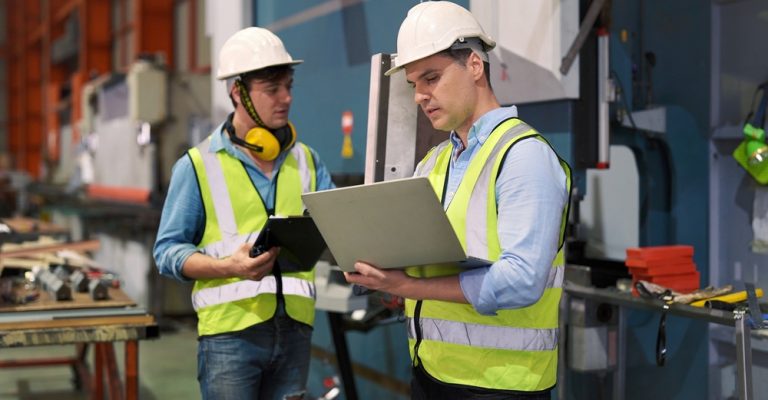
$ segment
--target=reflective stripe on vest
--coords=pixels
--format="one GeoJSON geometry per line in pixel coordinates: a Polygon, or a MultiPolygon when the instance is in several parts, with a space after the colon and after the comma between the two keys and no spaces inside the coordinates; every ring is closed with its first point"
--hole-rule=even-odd
{"type": "MultiPolygon", "coordinates": [[[[556,350],[558,335],[557,329],[530,329],[483,325],[429,318],[420,318],[421,334],[423,339],[476,347],[490,348],[502,350],[536,351],[543,350],[556,350]]],[[[413,323],[413,318],[407,318],[409,339],[416,339],[415,327],[413,323]]]]}
{"type": "MultiPolygon", "coordinates": [[[[424,300],[421,305],[419,315],[414,315],[417,301],[406,300],[406,314],[409,318],[409,340],[412,356],[434,377],[443,382],[502,390],[535,391],[548,389],[555,384],[557,365],[558,307],[561,294],[564,268],[564,255],[561,247],[553,259],[544,292],[537,302],[529,306],[516,309],[499,310],[495,316],[480,315],[468,304],[424,300]],[[421,336],[417,339],[415,321],[419,323],[421,336]]],[[[469,255],[497,261],[501,253],[497,229],[496,181],[504,156],[514,144],[523,139],[546,141],[533,129],[517,119],[510,119],[499,125],[474,155],[446,212],[458,237],[469,255]]],[[[438,196],[442,196],[449,164],[453,151],[451,142],[445,142],[430,151],[416,169],[416,175],[428,176],[438,196]]],[[[461,271],[456,267],[430,266],[409,269],[408,274],[428,277],[457,274],[461,271]]],[[[561,160],[567,179],[567,186],[570,191],[570,167],[561,160]]],[[[565,225],[561,223],[560,242],[562,246],[565,225]]],[[[567,221],[567,205],[563,211],[562,218],[567,221]]]]}
{"type": "MultiPolygon", "coordinates": [[[[427,318],[420,318],[422,325],[422,338],[429,340],[443,341],[451,343],[500,349],[525,351],[536,350],[554,350],[557,344],[558,334],[557,329],[537,329],[515,328],[503,326],[490,326],[427,318]]],[[[545,288],[557,288],[562,287],[564,268],[562,264],[556,267],[551,268],[545,288]]],[[[406,318],[409,339],[416,339],[415,327],[413,318],[406,318]]]]}
{"type": "MultiPolygon", "coordinates": [[[[203,308],[241,300],[253,297],[263,293],[271,293],[273,294],[277,292],[277,283],[275,277],[271,275],[264,277],[261,281],[241,280],[219,286],[201,289],[195,292],[192,298],[193,306],[196,311],[203,308]]],[[[282,279],[282,290],[284,295],[292,295],[315,298],[315,289],[314,284],[303,279],[289,277],[282,279]]]]}
{"type": "MultiPolygon", "coordinates": [[[[208,140],[197,146],[206,171],[211,195],[211,201],[221,235],[219,240],[208,243],[202,247],[204,253],[216,258],[222,258],[230,255],[243,243],[250,243],[257,237],[261,226],[266,222],[266,214],[260,216],[263,220],[257,231],[238,234],[238,226],[235,220],[235,214],[233,210],[232,203],[219,157],[225,156],[225,152],[213,153],[207,152],[208,140]],[[200,146],[205,145],[204,149],[200,146]]],[[[297,143],[291,150],[281,169],[290,165],[295,159],[296,169],[300,173],[301,183],[301,191],[291,193],[299,196],[303,193],[314,191],[316,186],[314,163],[308,149],[301,143],[297,143]]],[[[276,215],[300,215],[303,211],[303,204],[299,214],[286,214],[276,211],[276,215]]],[[[276,199],[275,210],[280,210],[281,199],[276,199]]],[[[248,187],[254,187],[249,178],[248,187]]],[[[234,190],[241,190],[245,188],[241,187],[234,190]]]]}
{"type": "Polygon", "coordinates": [[[258,236],[259,232],[254,232],[241,235],[230,235],[228,240],[222,240],[208,244],[201,249],[203,253],[217,259],[223,258],[234,253],[243,243],[251,243],[255,241],[258,236]]]}
{"type": "MultiPolygon", "coordinates": [[[[206,215],[206,224],[202,239],[198,246],[201,252],[216,258],[227,258],[243,244],[255,240],[268,217],[268,212],[243,163],[223,150],[215,153],[209,151],[210,137],[188,152],[194,166],[206,215]]],[[[274,276],[268,276],[258,282],[233,278],[196,280],[191,297],[198,315],[198,329],[200,336],[241,330],[270,318],[275,314],[277,283],[274,276]]],[[[315,190],[316,186],[314,161],[309,148],[298,142],[289,151],[276,175],[275,215],[301,215],[304,209],[300,194],[315,190]]],[[[286,312],[295,320],[311,325],[314,320],[314,271],[282,274],[282,292],[285,299],[286,312]]]]}

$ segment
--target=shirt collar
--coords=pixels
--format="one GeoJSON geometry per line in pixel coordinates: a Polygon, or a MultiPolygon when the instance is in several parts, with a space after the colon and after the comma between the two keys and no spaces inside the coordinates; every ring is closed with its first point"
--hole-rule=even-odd
{"type": "Polygon", "coordinates": [[[233,154],[234,147],[230,139],[226,137],[224,129],[222,123],[214,130],[215,134],[212,136],[209,148],[209,152],[217,152],[223,149],[228,150],[226,151],[233,154]]]}
{"type": "MultiPolygon", "coordinates": [[[[469,147],[476,140],[479,145],[483,145],[495,127],[505,120],[512,118],[516,118],[518,114],[516,106],[510,106],[497,108],[488,112],[482,116],[473,124],[468,133],[467,142],[469,147]]],[[[452,131],[450,135],[450,139],[455,148],[462,148],[463,146],[460,138],[456,132],[452,131]]]]}

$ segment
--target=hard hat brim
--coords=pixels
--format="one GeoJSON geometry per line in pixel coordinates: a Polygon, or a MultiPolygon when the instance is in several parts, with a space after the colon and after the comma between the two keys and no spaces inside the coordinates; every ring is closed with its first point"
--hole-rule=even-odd
{"type": "MultiPolygon", "coordinates": [[[[235,77],[243,74],[257,70],[246,69],[241,71],[231,72],[227,74],[217,75],[217,80],[225,80],[229,78],[235,77]]],[[[304,62],[304,60],[291,60],[293,61],[273,64],[265,66],[258,70],[276,66],[287,65],[294,65],[299,64],[304,62]]]]}
{"type": "MultiPolygon", "coordinates": [[[[385,76],[389,76],[401,70],[409,64],[429,57],[451,48],[455,40],[451,40],[429,47],[425,47],[423,52],[421,51],[400,56],[398,54],[394,54],[393,62],[397,65],[384,73],[385,76]],[[404,61],[398,63],[398,58],[402,57],[406,57],[404,61]]],[[[469,37],[476,37],[482,41],[485,51],[489,52],[496,47],[496,42],[491,38],[484,34],[476,36],[466,36],[469,37]]]]}
{"type": "Polygon", "coordinates": [[[404,68],[404,66],[396,66],[388,70],[383,74],[386,76],[390,76],[398,72],[404,68]]]}

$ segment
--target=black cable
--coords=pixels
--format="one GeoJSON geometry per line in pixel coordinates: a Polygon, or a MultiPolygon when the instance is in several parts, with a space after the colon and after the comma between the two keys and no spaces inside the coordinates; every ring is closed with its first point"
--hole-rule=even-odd
{"type": "Polygon", "coordinates": [[[664,304],[659,323],[657,336],[656,347],[656,364],[659,366],[664,366],[666,359],[667,350],[666,343],[666,320],[667,312],[666,312],[669,308],[669,304],[664,304]]]}
{"type": "Polygon", "coordinates": [[[620,90],[622,103],[625,111],[631,124],[633,129],[638,130],[637,126],[632,116],[630,109],[626,100],[626,94],[625,89],[623,83],[619,77],[615,70],[610,70],[610,74],[617,82],[619,86],[620,90]]]}

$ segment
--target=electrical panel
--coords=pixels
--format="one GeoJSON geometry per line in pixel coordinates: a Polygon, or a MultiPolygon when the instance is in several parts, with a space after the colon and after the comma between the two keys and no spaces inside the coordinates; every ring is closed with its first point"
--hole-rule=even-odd
{"type": "Polygon", "coordinates": [[[168,102],[167,73],[162,69],[149,62],[143,61],[138,61],[131,66],[127,78],[129,98],[129,117],[134,120],[154,124],[162,121],[167,117],[168,102]]]}

